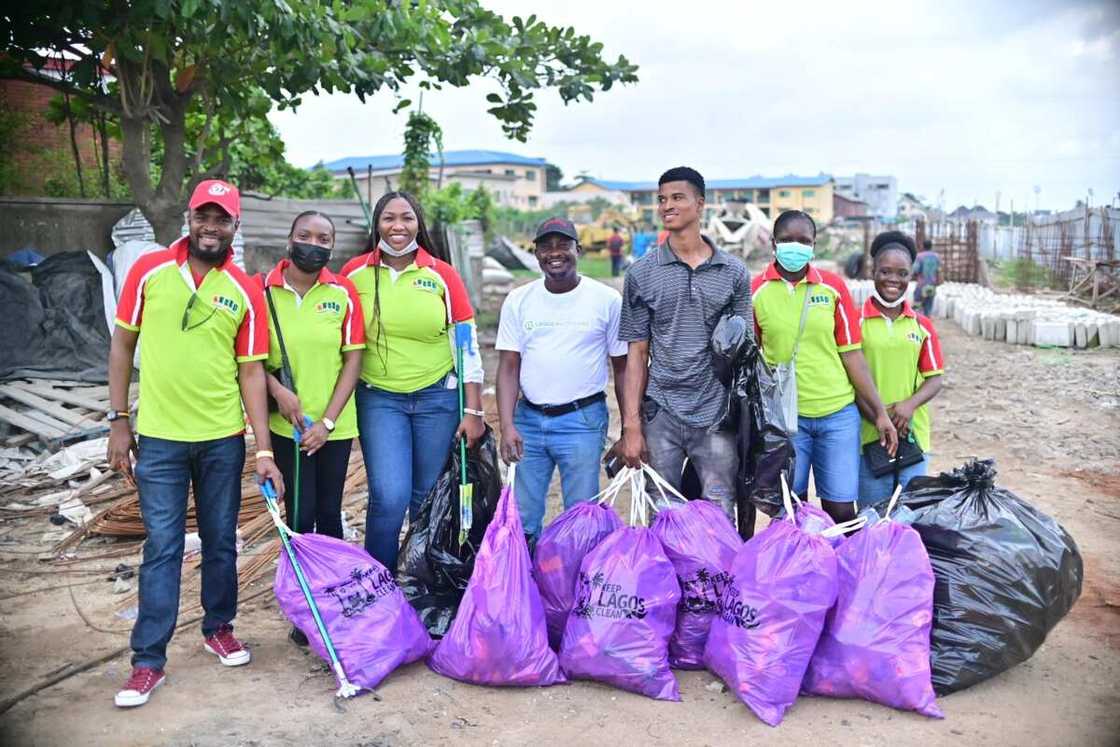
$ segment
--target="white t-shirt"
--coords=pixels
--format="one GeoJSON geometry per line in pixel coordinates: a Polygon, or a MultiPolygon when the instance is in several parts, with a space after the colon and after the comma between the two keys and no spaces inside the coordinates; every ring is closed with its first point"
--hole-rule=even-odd
{"type": "Polygon", "coordinates": [[[543,278],[519,287],[509,293],[502,306],[496,345],[497,349],[517,352],[521,355],[520,384],[523,394],[530,402],[540,405],[564,404],[604,391],[609,380],[608,357],[626,355],[628,345],[618,339],[621,296],[617,290],[581,275],[579,284],[568,293],[552,293],[546,289],[543,278]]]}

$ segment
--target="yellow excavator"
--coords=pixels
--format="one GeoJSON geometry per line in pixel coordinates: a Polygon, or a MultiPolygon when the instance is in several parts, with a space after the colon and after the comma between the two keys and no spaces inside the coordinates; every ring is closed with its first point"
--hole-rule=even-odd
{"type": "Polygon", "coordinates": [[[580,244],[586,252],[607,250],[607,243],[616,226],[626,242],[626,246],[630,246],[633,234],[637,232],[637,223],[641,213],[631,208],[613,207],[605,209],[596,220],[592,220],[590,206],[578,206],[585,209],[571,209],[570,215],[577,228],[580,244]]]}

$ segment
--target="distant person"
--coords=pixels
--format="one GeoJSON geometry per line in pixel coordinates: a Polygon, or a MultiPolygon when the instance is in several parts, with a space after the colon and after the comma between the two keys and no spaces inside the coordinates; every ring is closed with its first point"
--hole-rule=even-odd
{"type": "MultiPolygon", "coordinates": [[[[267,362],[269,391],[278,406],[269,419],[278,465],[289,488],[285,497],[287,523],[295,532],[313,532],[342,539],[341,503],[353,439],[359,435],[353,393],[360,374],[365,343],[365,330],[361,304],[353,283],[327,269],[335,239],[335,226],[328,216],[312,209],[295,216],[288,237],[287,255],[266,275],[258,276],[269,308],[270,347],[267,362]],[[296,485],[296,462],[295,431],[300,432],[299,481],[296,485]],[[293,390],[285,387],[283,369],[287,364],[293,390]],[[297,488],[299,505],[295,505],[297,488]]],[[[298,645],[307,645],[307,637],[295,626],[288,635],[298,645]]]]}
{"type": "MultiPolygon", "coordinates": [[[[927,405],[941,390],[944,362],[937,333],[928,317],[915,312],[905,298],[914,259],[918,256],[913,240],[902,232],[888,231],[878,235],[871,245],[874,291],[864,304],[861,314],[863,350],[876,387],[901,441],[912,441],[923,453],[922,461],[899,471],[896,481],[905,488],[912,478],[926,474],[930,445],[931,423],[927,405]]],[[[890,496],[895,486],[896,475],[875,477],[865,456],[861,459],[859,494],[860,505],[870,505],[890,496]]],[[[865,447],[880,437],[873,421],[874,413],[864,410],[860,442],[865,447]]]]}
{"type": "Polygon", "coordinates": [[[923,314],[928,318],[932,315],[933,305],[937,287],[942,283],[941,266],[940,256],[933,251],[933,241],[927,237],[923,242],[923,250],[917,254],[914,263],[914,277],[916,281],[915,297],[922,309],[923,314]]]}
{"type": "Polygon", "coordinates": [[[664,241],[631,265],[625,278],[619,337],[629,343],[619,452],[628,466],[637,466],[644,460],[679,491],[686,457],[695,468],[704,498],[718,503],[733,520],[739,457],[735,432],[711,429],[720,419],[728,391],[713,368],[710,341],[714,328],[724,314],[740,315],[753,328],[749,273],[744,263],[720,249],[700,232],[705,190],[704,177],[689,167],[674,167],[659,178],[657,210],[667,233],[664,241]]]}
{"type": "Polygon", "coordinates": [[[897,432],[877,392],[861,348],[859,318],[844,280],[836,274],[812,266],[817,226],[809,215],[796,209],[782,212],[775,221],[773,234],[774,262],[752,282],[756,331],[766,362],[773,367],[795,358],[798,401],[797,431],[792,435],[796,456],[792,490],[805,497],[811,470],[822,506],[836,522],[854,518],[859,485],[861,419],[856,404],[857,395],[865,401],[881,443],[893,454],[897,444],[897,432]]]}
{"type": "Polygon", "coordinates": [[[165,678],[166,651],[178,619],[189,488],[193,487],[198,526],[202,542],[201,588],[203,648],[227,667],[249,664],[251,653],[232,633],[238,598],[237,520],[241,504],[246,412],[256,439],[255,472],[258,481],[272,480],[280,496],[284,493],[283,478],[275,462],[270,437],[264,363],[269,351],[268,314],[261,288],[233,262],[232,242],[240,220],[239,190],[224,181],[206,180],[197,185],[188,204],[188,234],[163,250],[144,255],[129,269],[118,303],[109,359],[110,395],[108,461],[111,468],[135,477],[146,537],[139,573],[139,610],[131,633],[132,673],[114,699],[118,707],[142,706],[165,678]],[[135,349],[140,339],[140,402],[137,418],[138,445],[129,424],[127,394],[135,349]]]}
{"type": "Polygon", "coordinates": [[[412,521],[437,480],[453,445],[462,437],[472,446],[485,434],[481,392],[483,369],[474,324],[474,313],[462,278],[429,237],[419,203],[408,192],[388,192],[373,206],[371,248],[347,262],[341,273],[356,286],[367,327],[361,374],[355,397],[360,442],[366,469],[369,495],[364,545],[367,552],[393,573],[397,567],[400,534],[406,512],[412,521]],[[460,420],[455,353],[455,324],[468,323],[472,342],[464,355],[465,413],[460,420]]]}
{"type": "Polygon", "coordinates": [[[497,395],[501,427],[501,453],[507,463],[518,462],[515,488],[525,533],[534,540],[541,532],[549,484],[555,469],[559,468],[565,509],[595,496],[600,490],[600,464],[609,422],[605,389],[613,366],[616,397],[621,404],[627,347],[618,337],[622,298],[618,291],[578,273],[578,261],[581,251],[575,226],[564,218],[545,219],[536,232],[535,253],[545,277],[511,291],[502,305],[496,347],[500,354],[497,395]]]}
{"type": "Polygon", "coordinates": [[[607,243],[611,265],[611,271],[612,277],[616,277],[620,275],[622,264],[622,251],[625,242],[618,228],[614,227],[613,232],[607,243]]]}

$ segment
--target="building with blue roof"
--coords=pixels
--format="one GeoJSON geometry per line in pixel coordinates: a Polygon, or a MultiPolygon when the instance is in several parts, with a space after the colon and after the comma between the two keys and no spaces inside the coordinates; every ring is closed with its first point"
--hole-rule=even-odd
{"type": "MultiPolygon", "coordinates": [[[[537,209],[546,188],[546,170],[550,164],[545,158],[529,157],[503,151],[481,150],[450,150],[429,155],[431,167],[430,177],[433,188],[451,183],[460,183],[467,192],[484,185],[498,204],[523,209],[537,209]]],[[[387,192],[396,190],[399,185],[399,177],[403,167],[403,154],[343,157],[323,165],[338,178],[348,179],[348,167],[353,169],[363,195],[369,194],[374,202],[387,192]]]]}
{"type": "MultiPolygon", "coordinates": [[[[804,210],[820,223],[829,223],[834,217],[833,194],[833,176],[821,173],[815,176],[789,175],[777,177],[756,176],[726,179],[705,179],[705,202],[710,207],[721,207],[729,203],[754,203],[764,214],[772,218],[789,209],[804,210]]],[[[618,181],[584,177],[572,190],[584,192],[592,191],[619,192],[627,195],[632,204],[641,208],[645,217],[652,222],[656,222],[656,195],[658,188],[656,181],[618,181]]]]}

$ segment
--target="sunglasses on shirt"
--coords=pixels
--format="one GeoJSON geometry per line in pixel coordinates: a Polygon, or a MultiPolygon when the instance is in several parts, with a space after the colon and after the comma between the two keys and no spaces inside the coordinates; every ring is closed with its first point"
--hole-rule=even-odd
{"type": "Polygon", "coordinates": [[[202,320],[191,324],[190,319],[191,310],[199,298],[197,292],[193,292],[184,310],[181,323],[181,331],[185,332],[196,328],[204,324],[212,318],[217,311],[217,306],[212,307],[209,314],[205,316],[202,320]]]}

